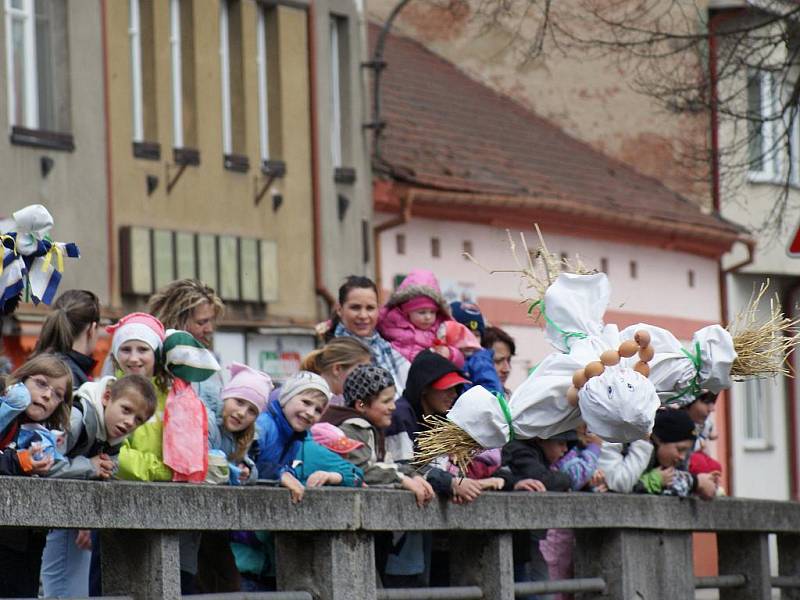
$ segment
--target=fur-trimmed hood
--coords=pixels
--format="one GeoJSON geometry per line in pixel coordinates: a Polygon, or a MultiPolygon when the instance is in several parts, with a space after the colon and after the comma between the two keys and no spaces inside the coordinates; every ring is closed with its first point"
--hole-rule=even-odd
{"type": "Polygon", "coordinates": [[[450,307],[448,303],[442,295],[438,281],[435,276],[431,271],[423,269],[415,269],[409,273],[390,297],[384,306],[388,309],[398,306],[416,297],[425,296],[434,301],[445,318],[451,318],[450,307]]]}

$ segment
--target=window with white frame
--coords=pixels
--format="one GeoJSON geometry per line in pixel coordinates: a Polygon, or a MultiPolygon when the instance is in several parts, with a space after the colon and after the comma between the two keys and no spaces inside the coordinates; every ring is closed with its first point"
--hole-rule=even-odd
{"type": "Polygon", "coordinates": [[[68,30],[66,0],[5,0],[5,18],[7,77],[7,100],[9,115],[9,123],[13,127],[54,132],[69,132],[71,128],[70,104],[68,30]]]}
{"type": "Polygon", "coordinates": [[[132,113],[133,120],[132,125],[134,142],[143,142],[145,138],[144,131],[143,105],[141,44],[141,24],[139,0],[129,0],[129,30],[131,65],[132,113]]]}
{"type": "Polygon", "coordinates": [[[242,35],[241,4],[240,0],[220,0],[219,24],[220,28],[220,46],[222,121],[223,153],[227,156],[235,154],[243,155],[245,151],[244,98],[243,64],[242,57],[242,35]]]}
{"type": "Polygon", "coordinates": [[[343,93],[345,89],[346,81],[342,71],[345,55],[347,24],[347,20],[342,17],[331,15],[330,20],[330,86],[331,158],[334,169],[342,167],[344,160],[344,146],[343,93]]]}
{"type": "Polygon", "coordinates": [[[781,136],[783,132],[782,122],[778,115],[780,108],[778,83],[774,74],[768,71],[752,70],[748,74],[747,82],[748,150],[749,178],[754,181],[777,181],[781,176],[781,136]]]}
{"type": "Polygon", "coordinates": [[[132,137],[134,142],[140,144],[146,141],[153,143],[158,139],[156,124],[155,59],[153,9],[153,0],[129,0],[129,30],[131,67],[132,137]]]}
{"type": "Polygon", "coordinates": [[[193,0],[170,0],[170,46],[171,68],[171,98],[173,122],[173,145],[175,149],[195,148],[197,143],[196,99],[195,84],[193,15],[194,11],[193,0]]]}
{"type": "Polygon", "coordinates": [[[770,414],[771,399],[776,385],[774,381],[766,379],[753,379],[744,382],[744,396],[741,408],[742,431],[745,448],[750,450],[769,449],[772,445],[770,414]]]}
{"type": "Polygon", "coordinates": [[[171,67],[171,97],[173,124],[173,147],[178,148],[184,147],[183,108],[181,28],[181,0],[170,0],[170,45],[171,67]]]}
{"type": "Polygon", "coordinates": [[[258,4],[257,29],[257,49],[256,62],[257,68],[259,131],[259,142],[260,156],[263,163],[271,159],[269,138],[270,132],[269,114],[268,45],[267,21],[270,8],[262,4],[258,4]]]}

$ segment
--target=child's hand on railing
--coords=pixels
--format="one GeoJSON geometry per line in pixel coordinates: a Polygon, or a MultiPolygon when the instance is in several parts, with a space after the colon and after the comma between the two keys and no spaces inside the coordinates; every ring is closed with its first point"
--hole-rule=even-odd
{"type": "Polygon", "coordinates": [[[91,458],[90,461],[94,468],[96,477],[100,479],[107,479],[111,477],[114,471],[114,463],[108,455],[104,453],[103,453],[91,458]]]}
{"type": "Polygon", "coordinates": [[[248,466],[243,462],[238,464],[239,473],[238,478],[241,483],[245,483],[249,479],[250,475],[250,470],[248,466]]]}
{"type": "Polygon", "coordinates": [[[502,478],[498,477],[491,477],[478,480],[481,485],[482,490],[502,490],[505,484],[505,482],[502,478]]]}
{"type": "Polygon", "coordinates": [[[475,500],[480,494],[482,490],[480,481],[471,479],[454,477],[452,481],[451,487],[453,495],[452,499],[454,503],[459,504],[469,503],[475,500]]]}
{"type": "Polygon", "coordinates": [[[290,492],[292,503],[298,503],[303,499],[305,487],[289,472],[284,472],[281,476],[280,481],[282,486],[287,488],[290,492]]]}
{"type": "Polygon", "coordinates": [[[414,493],[418,506],[422,507],[428,504],[434,497],[434,493],[433,489],[427,481],[422,477],[417,475],[412,477],[404,477],[401,482],[402,487],[414,493]]]}
{"type": "Polygon", "coordinates": [[[662,483],[662,488],[667,488],[671,486],[674,480],[675,472],[674,467],[665,468],[659,466],[658,471],[660,475],[662,483]]]}
{"type": "Polygon", "coordinates": [[[701,473],[697,475],[697,483],[696,492],[699,497],[705,500],[711,500],[716,496],[718,484],[719,472],[713,473],[701,473]]]}
{"type": "Polygon", "coordinates": [[[326,485],[338,485],[342,483],[343,477],[340,473],[321,471],[315,471],[306,479],[306,487],[312,488],[315,487],[320,487],[326,485]]]}
{"type": "Polygon", "coordinates": [[[24,472],[28,475],[46,475],[54,464],[54,457],[50,454],[42,453],[42,447],[40,443],[33,443],[29,449],[17,451],[17,455],[24,472]]]}
{"type": "Polygon", "coordinates": [[[547,488],[540,480],[530,479],[524,479],[519,481],[515,484],[513,490],[518,491],[545,492],[547,488]]]}
{"type": "Polygon", "coordinates": [[[589,482],[589,486],[592,491],[598,493],[603,493],[608,492],[608,489],[604,472],[600,469],[597,469],[592,476],[589,482]]]}

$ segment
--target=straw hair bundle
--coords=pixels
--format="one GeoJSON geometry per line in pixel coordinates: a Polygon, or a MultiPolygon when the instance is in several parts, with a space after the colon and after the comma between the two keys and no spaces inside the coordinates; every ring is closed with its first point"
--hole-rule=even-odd
{"type": "Polygon", "coordinates": [[[539,246],[533,249],[529,247],[524,233],[520,232],[522,251],[519,250],[510,230],[506,230],[510,249],[516,268],[510,269],[490,269],[481,264],[470,253],[464,253],[465,257],[490,274],[503,273],[510,273],[519,275],[519,291],[523,299],[522,303],[528,303],[531,307],[531,313],[535,320],[540,316],[540,303],[548,289],[562,272],[577,274],[591,274],[597,272],[585,266],[577,254],[574,259],[566,258],[561,258],[551,253],[547,247],[538,224],[533,224],[539,241],[539,246]]]}
{"type": "Polygon", "coordinates": [[[430,428],[418,433],[416,439],[418,449],[414,458],[414,463],[418,465],[424,465],[443,455],[447,455],[452,463],[460,469],[462,474],[466,474],[469,465],[473,457],[483,449],[468,433],[444,417],[437,415],[427,415],[422,418],[430,428]]]}
{"type": "Polygon", "coordinates": [[[746,308],[739,313],[728,329],[732,336],[737,357],[732,366],[731,374],[734,379],[741,380],[756,377],[764,377],[781,375],[792,376],[788,361],[790,355],[800,342],[800,319],[789,319],[783,313],[777,295],[770,299],[768,318],[764,321],[758,317],[758,307],[766,293],[769,285],[769,281],[762,284],[758,292],[753,295],[746,308]]]}

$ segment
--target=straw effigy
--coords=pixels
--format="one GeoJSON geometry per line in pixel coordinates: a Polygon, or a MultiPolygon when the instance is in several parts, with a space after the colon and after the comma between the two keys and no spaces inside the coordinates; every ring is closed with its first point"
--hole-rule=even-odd
{"type": "Polygon", "coordinates": [[[732,366],[731,376],[738,381],[754,378],[761,378],[780,375],[793,376],[788,360],[791,354],[800,343],[800,319],[790,319],[785,316],[777,295],[769,300],[769,311],[766,320],[759,316],[759,307],[768,290],[769,281],[762,283],[759,290],[752,295],[748,304],[737,316],[727,329],[732,335],[737,356],[732,366]]]}

